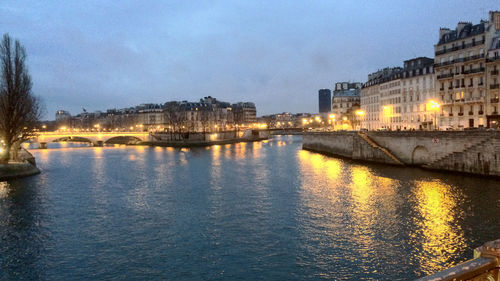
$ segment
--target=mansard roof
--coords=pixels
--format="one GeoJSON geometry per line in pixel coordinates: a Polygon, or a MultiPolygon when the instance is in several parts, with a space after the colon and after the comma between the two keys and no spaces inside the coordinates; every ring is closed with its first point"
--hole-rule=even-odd
{"type": "Polygon", "coordinates": [[[457,29],[449,31],[443,34],[440,39],[438,43],[438,45],[451,42],[473,36],[481,34],[485,32],[485,26],[484,22],[481,22],[481,23],[474,25],[471,23],[466,23],[464,27],[459,31],[457,29]]]}

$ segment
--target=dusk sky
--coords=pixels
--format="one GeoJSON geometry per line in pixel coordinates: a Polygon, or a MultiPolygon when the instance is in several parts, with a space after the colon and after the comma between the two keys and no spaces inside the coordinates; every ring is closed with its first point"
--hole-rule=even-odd
{"type": "Polygon", "coordinates": [[[387,66],[402,66],[403,60],[421,56],[433,57],[433,46],[437,41],[440,26],[454,28],[459,20],[477,23],[482,19],[487,19],[489,10],[500,10],[500,1],[417,0],[413,1],[186,1],[19,1],[2,0],[0,4],[0,31],[20,40],[27,50],[29,69],[33,79],[33,92],[43,98],[46,108],[46,119],[53,119],[56,109],[68,110],[73,115],[81,112],[83,107],[90,111],[129,107],[144,103],[162,103],[172,100],[196,101],[209,95],[228,102],[251,101],[256,103],[258,115],[282,112],[318,112],[317,90],[321,88],[332,88],[336,81],[366,81],[368,73],[387,66]]]}

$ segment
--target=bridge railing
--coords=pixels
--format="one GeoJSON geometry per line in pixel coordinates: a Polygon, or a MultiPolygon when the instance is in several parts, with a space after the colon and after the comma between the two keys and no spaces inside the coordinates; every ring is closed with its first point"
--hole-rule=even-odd
{"type": "Polygon", "coordinates": [[[488,242],[474,250],[474,259],[465,262],[453,267],[423,278],[418,279],[417,281],[447,281],[470,280],[477,281],[481,280],[488,281],[500,281],[500,239],[488,242]]]}

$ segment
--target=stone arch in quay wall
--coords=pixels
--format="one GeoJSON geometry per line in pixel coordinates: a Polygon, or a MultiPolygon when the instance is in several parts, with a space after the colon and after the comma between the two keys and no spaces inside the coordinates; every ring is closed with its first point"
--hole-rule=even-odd
{"type": "Polygon", "coordinates": [[[429,150],[424,146],[420,145],[417,145],[413,150],[412,154],[411,163],[413,165],[421,165],[426,164],[429,162],[430,158],[429,150]]]}

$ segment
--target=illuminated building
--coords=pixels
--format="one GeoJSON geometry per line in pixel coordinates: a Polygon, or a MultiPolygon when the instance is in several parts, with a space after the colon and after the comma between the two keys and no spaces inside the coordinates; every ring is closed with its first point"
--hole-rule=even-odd
{"type": "Polygon", "coordinates": [[[494,70],[498,68],[494,54],[498,47],[498,39],[500,35],[500,12],[490,12],[489,22],[482,20],[478,25],[467,22],[459,22],[454,30],[447,28],[439,28],[439,42],[434,46],[435,56],[435,72],[438,92],[442,105],[442,112],[440,116],[440,127],[458,129],[470,127],[485,127],[500,119],[498,112],[497,90],[498,80],[494,70]]]}

